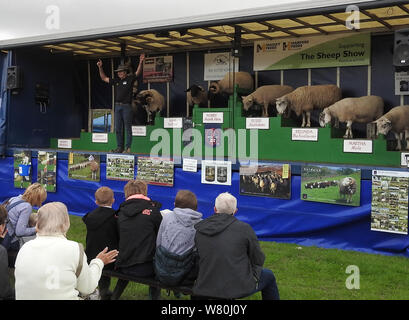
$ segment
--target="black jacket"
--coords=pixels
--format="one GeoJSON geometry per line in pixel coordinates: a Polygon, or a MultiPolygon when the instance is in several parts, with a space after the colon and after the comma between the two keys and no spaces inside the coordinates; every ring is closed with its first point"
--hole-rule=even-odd
{"type": "Polygon", "coordinates": [[[156,238],[162,218],[160,211],[161,203],[142,199],[132,199],[126,201],[121,204],[118,211],[118,220],[120,237],[119,246],[119,253],[116,264],[117,268],[124,268],[133,266],[137,264],[149,262],[153,261],[156,245],[156,238]]]}
{"type": "MultiPolygon", "coordinates": [[[[85,252],[87,256],[88,264],[93,259],[106,247],[110,250],[118,249],[119,235],[116,212],[114,209],[105,207],[99,207],[88,213],[82,218],[87,228],[86,245],[85,252]]],[[[113,264],[105,266],[113,267],[113,264]]]]}
{"type": "Polygon", "coordinates": [[[238,220],[234,216],[227,214],[215,214],[196,224],[195,227],[197,231],[195,241],[199,256],[199,274],[193,289],[194,295],[228,299],[245,297],[255,290],[260,276],[265,257],[259,245],[258,240],[254,231],[249,224],[238,220]]]}

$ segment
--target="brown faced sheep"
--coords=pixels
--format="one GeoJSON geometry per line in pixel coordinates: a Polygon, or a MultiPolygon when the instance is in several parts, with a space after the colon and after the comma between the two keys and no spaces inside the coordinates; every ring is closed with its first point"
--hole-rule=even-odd
{"type": "Polygon", "coordinates": [[[353,138],[352,129],[351,130],[352,123],[368,123],[379,118],[383,115],[384,106],[384,102],[382,98],[378,96],[363,96],[365,97],[353,98],[345,98],[324,109],[319,118],[320,125],[323,127],[334,119],[340,122],[346,122],[346,130],[344,138],[353,138]]]}
{"type": "Polygon", "coordinates": [[[285,85],[281,86],[282,85],[266,85],[258,88],[254,92],[247,96],[243,97],[243,108],[247,111],[254,103],[258,104],[263,105],[263,112],[262,117],[268,117],[268,108],[269,104],[274,104],[277,98],[289,93],[295,89],[293,87],[285,85]]]}
{"type": "Polygon", "coordinates": [[[287,108],[289,108],[296,113],[297,116],[302,115],[302,127],[310,127],[310,114],[313,109],[323,109],[327,107],[341,99],[342,95],[341,89],[334,85],[317,85],[313,86],[306,86],[300,87],[276,100],[276,106],[278,114],[284,114],[287,108]]]}
{"type": "Polygon", "coordinates": [[[402,150],[401,140],[406,139],[406,149],[408,149],[409,129],[409,105],[404,105],[402,106],[398,106],[393,108],[388,112],[384,115],[375,121],[377,128],[378,133],[385,135],[391,131],[394,135],[397,141],[397,145],[396,150],[402,150]],[[402,135],[405,134],[405,137],[402,135]]]}
{"type": "Polygon", "coordinates": [[[208,101],[208,96],[207,92],[202,86],[196,85],[195,84],[191,86],[186,90],[185,89],[187,101],[189,106],[199,105],[199,107],[207,107],[208,101]]]}
{"type": "Polygon", "coordinates": [[[351,203],[352,201],[352,196],[356,193],[357,187],[355,179],[351,177],[345,177],[339,181],[339,192],[340,196],[344,199],[346,199],[346,203],[351,203]]]}
{"type": "Polygon", "coordinates": [[[224,77],[224,78],[216,82],[216,81],[211,82],[209,89],[210,93],[217,94],[223,93],[232,94],[234,90],[234,85],[238,85],[240,89],[252,91],[254,87],[254,82],[252,76],[247,72],[235,72],[233,77],[233,72],[228,72],[224,77]],[[234,79],[234,84],[233,82],[234,79]]]}
{"type": "Polygon", "coordinates": [[[148,123],[151,122],[151,114],[154,112],[159,112],[163,109],[165,104],[165,100],[164,96],[154,89],[149,89],[151,90],[143,90],[137,95],[136,99],[138,104],[145,106],[146,109],[148,114],[148,123]]]}

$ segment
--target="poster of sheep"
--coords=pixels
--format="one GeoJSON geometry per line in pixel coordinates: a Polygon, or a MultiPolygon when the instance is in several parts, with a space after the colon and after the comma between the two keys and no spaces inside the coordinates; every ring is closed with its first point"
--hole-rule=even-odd
{"type": "Polygon", "coordinates": [[[168,158],[152,157],[138,157],[137,170],[137,178],[145,181],[146,183],[154,185],[167,186],[173,187],[174,181],[174,161],[168,158]]]}
{"type": "Polygon", "coordinates": [[[240,195],[257,196],[285,199],[291,199],[291,169],[289,164],[267,163],[260,163],[257,165],[248,165],[240,167],[240,195]]]}
{"type": "Polygon", "coordinates": [[[32,168],[31,157],[31,151],[21,151],[14,151],[14,188],[22,188],[24,189],[31,185],[32,181],[31,177],[32,171],[31,173],[32,168]]]}
{"type": "Polygon", "coordinates": [[[301,199],[303,200],[328,203],[335,204],[353,206],[360,206],[361,170],[352,168],[327,166],[315,166],[302,166],[301,171],[301,199]]]}
{"type": "Polygon", "coordinates": [[[38,182],[43,185],[47,192],[56,192],[56,181],[57,153],[55,152],[38,151],[37,179],[38,182]]]}
{"type": "Polygon", "coordinates": [[[401,234],[408,234],[408,198],[409,176],[409,172],[390,171],[372,170],[372,192],[371,215],[371,230],[401,234]]]}
{"type": "Polygon", "coordinates": [[[76,153],[70,152],[68,160],[68,177],[72,179],[94,181],[100,181],[100,156],[95,154],[76,153]]]}
{"type": "Polygon", "coordinates": [[[131,155],[111,154],[107,154],[106,167],[106,178],[112,180],[133,180],[135,173],[135,156],[131,155]]]}

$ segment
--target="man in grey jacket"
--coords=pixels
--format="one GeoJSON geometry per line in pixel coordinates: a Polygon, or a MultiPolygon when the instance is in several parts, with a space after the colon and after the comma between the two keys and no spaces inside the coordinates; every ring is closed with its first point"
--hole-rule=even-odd
{"type": "Polygon", "coordinates": [[[263,300],[279,300],[279,294],[274,274],[271,270],[263,268],[265,257],[259,245],[257,237],[250,225],[237,219],[233,216],[237,211],[237,199],[227,192],[219,195],[215,201],[215,214],[195,225],[196,231],[195,241],[199,256],[199,273],[193,289],[193,293],[197,296],[227,299],[243,298],[261,290],[263,300]]]}
{"type": "MultiPolygon", "coordinates": [[[[10,283],[8,269],[8,255],[7,251],[4,247],[0,245],[0,300],[10,300],[14,299],[14,290],[11,288],[10,283]]],[[[0,243],[4,236],[7,232],[6,225],[7,215],[7,211],[4,206],[0,205],[0,243]]]]}

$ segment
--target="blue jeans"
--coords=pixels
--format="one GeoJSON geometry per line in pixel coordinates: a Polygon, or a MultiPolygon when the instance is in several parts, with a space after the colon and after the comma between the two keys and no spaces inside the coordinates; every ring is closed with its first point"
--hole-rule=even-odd
{"type": "Polygon", "coordinates": [[[130,148],[132,141],[132,126],[133,112],[130,104],[121,104],[115,103],[115,128],[117,143],[117,148],[124,149],[124,128],[125,126],[126,138],[126,148],[130,148]]]}
{"type": "Polygon", "coordinates": [[[252,293],[248,294],[251,295],[259,291],[261,291],[262,295],[262,300],[280,300],[279,293],[274,274],[271,270],[263,268],[261,273],[259,282],[257,287],[252,293]]]}

